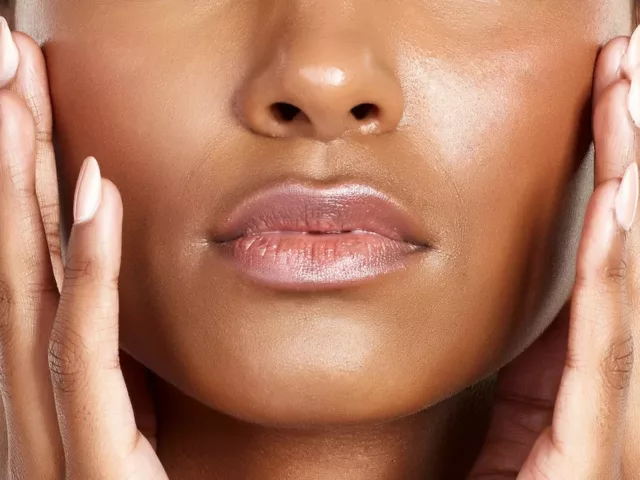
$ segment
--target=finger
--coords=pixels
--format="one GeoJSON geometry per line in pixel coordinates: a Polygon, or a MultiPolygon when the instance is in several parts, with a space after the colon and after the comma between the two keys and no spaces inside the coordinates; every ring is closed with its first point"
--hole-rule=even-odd
{"type": "Polygon", "coordinates": [[[41,50],[34,40],[24,34],[16,32],[13,35],[20,54],[20,62],[11,88],[23,98],[29,107],[35,121],[36,191],[45,231],[55,278],[60,288],[63,276],[63,267],[61,249],[59,195],[54,150],[52,140],[52,112],[45,61],[41,50]]]}
{"type": "Polygon", "coordinates": [[[534,344],[512,362],[502,369],[498,377],[491,420],[483,448],[468,480],[487,480],[491,478],[507,479],[516,477],[540,434],[550,426],[555,402],[565,361],[569,321],[569,309],[565,307],[554,322],[534,344]]]}
{"type": "Polygon", "coordinates": [[[620,36],[615,38],[610,41],[603,47],[598,56],[594,72],[593,95],[593,105],[596,105],[604,90],[616,81],[623,78],[624,72],[621,66],[629,43],[629,37],[620,36]]]}
{"type": "Polygon", "coordinates": [[[0,88],[3,88],[10,83],[14,79],[19,63],[19,54],[17,46],[12,40],[10,31],[6,20],[4,17],[0,17],[0,45],[2,48],[0,55],[0,88]]]}
{"type": "Polygon", "coordinates": [[[595,164],[595,183],[596,187],[611,179],[620,178],[628,166],[636,160],[636,149],[634,140],[635,130],[628,108],[630,85],[629,80],[621,79],[608,86],[601,94],[598,103],[594,106],[593,123],[593,132],[596,155],[595,164]]]}
{"type": "Polygon", "coordinates": [[[28,108],[16,94],[7,90],[0,90],[0,337],[0,352],[1,368],[0,385],[5,412],[9,450],[9,468],[22,473],[27,478],[54,478],[61,470],[61,447],[47,364],[47,348],[49,333],[56,310],[58,293],[52,271],[35,191],[34,124],[28,108]]]}
{"type": "Polygon", "coordinates": [[[574,478],[587,479],[620,478],[622,441],[633,359],[632,315],[626,290],[626,268],[625,233],[635,217],[638,195],[638,168],[634,162],[626,171],[621,183],[615,179],[600,186],[594,193],[590,201],[578,255],[576,282],[572,298],[570,330],[566,363],[556,403],[552,426],[538,441],[523,468],[522,478],[574,478]]]}
{"type": "MultiPolygon", "coordinates": [[[[616,106],[608,110],[606,104],[601,105],[603,114],[599,123],[605,128],[595,128],[594,136],[606,137],[605,131],[607,122],[615,122],[619,125],[617,138],[608,140],[610,147],[605,150],[603,156],[596,155],[596,170],[601,182],[620,175],[624,168],[638,157],[638,142],[637,125],[640,125],[640,71],[638,65],[640,54],[640,29],[635,29],[622,62],[623,77],[631,80],[631,86],[626,100],[624,96],[624,88],[620,88],[609,103],[616,106]],[[622,111],[627,108],[627,112],[622,111]]],[[[627,422],[625,444],[625,465],[633,471],[639,466],[638,443],[640,439],[640,423],[636,420],[627,422]]],[[[630,254],[627,260],[627,276],[629,280],[629,300],[636,314],[640,309],[640,264],[636,254],[630,254]]],[[[629,410],[628,415],[630,419],[640,419],[640,371],[636,367],[631,384],[629,410]]],[[[637,228],[627,239],[627,247],[630,252],[640,252],[640,232],[637,228]]],[[[634,327],[635,352],[640,351],[640,325],[636,323],[634,327]]]]}
{"type": "Polygon", "coordinates": [[[67,474],[72,478],[134,478],[159,478],[162,468],[150,444],[137,430],[133,411],[119,363],[118,348],[118,297],[117,284],[120,265],[121,247],[122,205],[118,191],[112,183],[101,179],[97,163],[91,156],[84,163],[77,186],[74,211],[75,222],[71,232],[60,303],[51,338],[49,360],[59,421],[64,445],[67,474]]]}
{"type": "Polygon", "coordinates": [[[622,57],[620,63],[620,70],[619,72],[622,77],[630,80],[634,72],[640,64],[640,29],[636,27],[629,40],[627,48],[622,57]]]}

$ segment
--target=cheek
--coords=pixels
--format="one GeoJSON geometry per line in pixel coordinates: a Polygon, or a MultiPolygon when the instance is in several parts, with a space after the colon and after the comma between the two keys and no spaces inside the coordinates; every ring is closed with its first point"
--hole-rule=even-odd
{"type": "MultiPolygon", "coordinates": [[[[178,193],[177,189],[184,181],[194,163],[209,156],[213,145],[217,151],[224,150],[225,136],[219,134],[232,127],[231,98],[243,72],[233,63],[241,61],[242,46],[237,44],[238,50],[211,50],[209,44],[188,45],[199,25],[183,26],[178,32],[168,28],[162,31],[147,30],[142,35],[126,23],[117,29],[118,14],[109,24],[87,21],[81,26],[61,24],[52,41],[45,46],[56,118],[56,132],[65,156],[61,174],[73,183],[82,159],[88,155],[97,156],[105,175],[115,181],[133,209],[156,188],[154,200],[161,202],[178,193]],[[140,184],[149,187],[141,191],[140,184]]],[[[222,24],[207,27],[218,28],[222,36],[229,35],[222,24]]],[[[144,20],[157,28],[153,18],[144,20]]]]}
{"type": "MultiPolygon", "coordinates": [[[[567,190],[588,150],[590,141],[589,104],[593,66],[598,49],[596,43],[577,41],[560,49],[554,44],[541,42],[533,47],[518,43],[518,34],[514,32],[511,52],[499,52],[488,48],[459,53],[456,59],[430,58],[414,63],[404,73],[403,79],[414,96],[408,100],[405,131],[422,161],[411,166],[415,179],[407,189],[418,192],[434,186],[428,181],[437,170],[449,186],[438,198],[439,208],[449,214],[451,228],[446,234],[445,248],[450,252],[442,295],[443,303],[436,308],[439,317],[448,319],[446,329],[435,342],[450,342],[449,358],[461,358],[458,373],[468,382],[520,352],[552,319],[566,297],[572,277],[572,250],[566,246],[574,242],[580,230],[570,232],[574,238],[562,240],[563,253],[555,251],[559,244],[558,227],[562,220],[567,190]],[[573,66],[569,73],[566,67],[568,61],[573,66]]],[[[426,274],[422,280],[426,286],[431,280],[426,274]]],[[[579,188],[591,188],[584,182],[579,188]]]]}

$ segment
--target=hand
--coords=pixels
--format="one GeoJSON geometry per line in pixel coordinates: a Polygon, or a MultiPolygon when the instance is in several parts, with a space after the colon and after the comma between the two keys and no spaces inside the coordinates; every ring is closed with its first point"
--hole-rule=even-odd
{"type": "Polygon", "coordinates": [[[474,480],[604,480],[640,478],[640,378],[638,367],[632,368],[640,349],[640,228],[632,225],[637,206],[638,178],[636,137],[640,122],[640,31],[636,30],[632,38],[620,37],[607,44],[599,56],[595,73],[593,97],[593,131],[596,150],[595,189],[589,203],[578,255],[576,279],[571,301],[547,332],[499,375],[493,416],[484,448],[470,476],[474,480]]]}
{"type": "Polygon", "coordinates": [[[0,388],[6,428],[6,457],[0,479],[121,479],[153,480],[167,478],[152,445],[138,429],[120,363],[118,336],[118,280],[121,246],[122,204],[117,188],[110,182],[101,178],[97,162],[91,158],[85,160],[76,189],[74,217],[64,268],[60,251],[56,167],[51,140],[52,122],[44,57],[37,45],[25,35],[10,32],[4,19],[0,18],[0,202],[0,388]]]}

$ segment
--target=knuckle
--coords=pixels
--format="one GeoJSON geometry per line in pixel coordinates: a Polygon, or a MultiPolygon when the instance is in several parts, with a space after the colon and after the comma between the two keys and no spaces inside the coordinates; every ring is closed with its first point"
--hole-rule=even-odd
{"type": "Polygon", "coordinates": [[[613,264],[601,266],[600,268],[596,268],[596,280],[597,288],[600,293],[609,294],[619,290],[623,286],[628,276],[628,264],[623,258],[613,264]]]}
{"type": "Polygon", "coordinates": [[[613,341],[606,350],[601,363],[601,371],[603,380],[606,386],[611,390],[615,392],[623,392],[627,390],[631,383],[634,364],[634,343],[633,338],[630,334],[613,341]]]}
{"type": "Polygon", "coordinates": [[[51,237],[47,233],[48,239],[48,245],[50,257],[53,259],[55,258],[59,258],[62,256],[61,237],[57,234],[51,234],[51,237]]]}
{"type": "Polygon", "coordinates": [[[88,256],[84,253],[83,255],[71,256],[66,263],[64,281],[66,286],[71,287],[68,291],[72,292],[85,287],[97,288],[102,291],[109,292],[117,292],[118,286],[118,275],[110,269],[106,267],[101,260],[99,255],[88,256]]]}
{"type": "Polygon", "coordinates": [[[103,267],[97,258],[88,256],[73,256],[69,258],[65,267],[65,281],[71,286],[82,286],[92,284],[100,281],[103,276],[103,267]]]}
{"type": "Polygon", "coordinates": [[[76,393],[81,391],[85,388],[87,379],[88,363],[88,349],[81,336],[77,333],[67,326],[62,327],[58,325],[53,328],[48,351],[48,361],[51,378],[54,389],[64,393],[76,393]]]}
{"type": "Polygon", "coordinates": [[[44,202],[44,201],[40,203],[40,210],[42,218],[43,224],[50,229],[54,231],[58,232],[59,228],[59,204],[56,202],[44,202]]]}
{"type": "MultiPolygon", "coordinates": [[[[35,135],[36,142],[40,143],[44,143],[48,144],[53,142],[53,136],[51,131],[38,128],[36,131],[36,137],[35,135]]],[[[45,120],[42,115],[38,114],[39,115],[34,115],[35,120],[38,127],[45,120]]]]}
{"type": "Polygon", "coordinates": [[[605,280],[612,281],[617,284],[621,283],[627,278],[628,266],[626,260],[622,259],[615,264],[617,265],[611,266],[607,266],[602,269],[603,270],[602,275],[605,280]]]}

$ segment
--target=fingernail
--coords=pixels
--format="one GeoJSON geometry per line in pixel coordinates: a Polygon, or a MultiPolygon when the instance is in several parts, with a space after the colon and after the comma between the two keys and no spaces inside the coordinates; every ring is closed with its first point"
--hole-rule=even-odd
{"type": "Polygon", "coordinates": [[[15,77],[17,71],[19,60],[19,54],[17,46],[14,41],[6,20],[4,17],[0,17],[0,87],[3,86],[15,77]]]}
{"type": "Polygon", "coordinates": [[[636,27],[631,36],[625,52],[621,60],[621,68],[625,73],[629,74],[635,70],[640,63],[640,27],[636,27]]]}
{"type": "Polygon", "coordinates": [[[629,89],[627,101],[628,104],[627,107],[633,122],[636,126],[636,127],[640,128],[640,69],[636,69],[631,79],[630,89],[629,89]]]}
{"type": "Polygon", "coordinates": [[[89,221],[93,218],[101,202],[101,179],[100,170],[97,161],[94,157],[87,157],[84,162],[81,169],[75,191],[74,206],[74,223],[80,223],[89,221]]]}
{"type": "Polygon", "coordinates": [[[624,174],[615,199],[615,214],[620,227],[627,231],[631,229],[635,219],[637,210],[639,189],[638,166],[634,161],[626,170],[624,174]]]}

